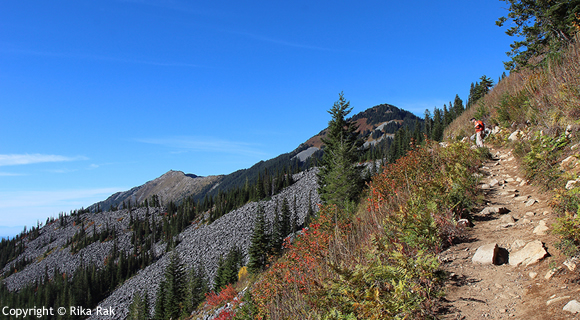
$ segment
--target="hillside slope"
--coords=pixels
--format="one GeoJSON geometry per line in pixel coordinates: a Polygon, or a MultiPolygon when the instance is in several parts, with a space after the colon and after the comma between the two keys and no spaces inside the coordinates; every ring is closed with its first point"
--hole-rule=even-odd
{"type": "MultiPolygon", "coordinates": [[[[81,267],[94,265],[98,268],[104,268],[109,256],[120,252],[130,254],[137,250],[133,244],[131,221],[154,219],[159,225],[165,217],[163,208],[138,208],[131,210],[120,210],[112,212],[92,213],[84,213],[76,217],[65,217],[66,221],[56,221],[40,229],[38,237],[23,239],[25,251],[14,260],[29,260],[23,268],[5,278],[2,283],[10,291],[16,291],[45,278],[54,279],[54,275],[74,275],[81,267]],[[98,240],[74,253],[68,240],[80,232],[86,232],[86,237],[90,238],[106,229],[116,230],[114,239],[98,240]]],[[[179,234],[176,249],[188,269],[201,266],[210,280],[214,278],[220,257],[225,256],[234,246],[242,250],[245,262],[254,224],[257,203],[252,202],[219,218],[209,225],[206,220],[207,216],[197,220],[179,234]]],[[[153,306],[155,301],[157,288],[163,277],[164,271],[169,259],[165,241],[161,240],[155,242],[151,250],[153,254],[153,262],[120,285],[98,305],[104,308],[112,307],[116,314],[115,319],[124,319],[128,312],[128,307],[135,293],[147,291],[153,306]]],[[[292,213],[297,215],[299,224],[303,223],[310,205],[320,202],[317,192],[316,169],[294,175],[295,183],[267,201],[262,202],[266,212],[266,218],[271,226],[275,211],[280,209],[283,199],[293,204],[296,199],[296,206],[291,206],[292,213]]],[[[100,317],[95,314],[91,319],[112,319],[109,317],[100,317]]],[[[7,272],[12,268],[9,263],[2,272],[7,272]]]]}

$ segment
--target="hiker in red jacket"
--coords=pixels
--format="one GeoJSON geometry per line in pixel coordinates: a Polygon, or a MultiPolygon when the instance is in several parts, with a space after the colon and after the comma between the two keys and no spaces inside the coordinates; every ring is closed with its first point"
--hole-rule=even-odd
{"type": "Polygon", "coordinates": [[[476,133],[476,143],[477,147],[483,147],[483,135],[485,130],[485,126],[483,121],[474,119],[476,118],[471,118],[470,120],[474,125],[476,133]]]}

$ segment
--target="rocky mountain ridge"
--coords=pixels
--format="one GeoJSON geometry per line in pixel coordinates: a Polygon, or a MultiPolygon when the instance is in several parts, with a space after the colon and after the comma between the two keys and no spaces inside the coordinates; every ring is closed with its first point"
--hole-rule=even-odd
{"type": "Polygon", "coordinates": [[[203,177],[185,173],[181,171],[171,170],[161,176],[142,185],[123,192],[118,192],[112,195],[105,200],[94,204],[87,208],[93,212],[99,211],[98,208],[102,210],[108,210],[112,207],[118,207],[122,204],[130,201],[133,205],[142,203],[147,199],[154,195],[158,196],[161,203],[178,202],[186,197],[204,194],[219,185],[220,181],[224,178],[224,175],[219,175],[203,177]]]}
{"type": "MultiPolygon", "coordinates": [[[[139,204],[154,195],[158,196],[163,204],[171,202],[177,203],[190,196],[199,201],[206,195],[215,195],[219,190],[223,191],[240,186],[247,182],[252,183],[257,179],[257,175],[265,170],[272,172],[281,167],[294,166],[302,166],[307,167],[307,161],[313,157],[320,158],[322,154],[322,139],[326,134],[326,128],[290,152],[266,161],[261,161],[250,168],[241,170],[225,175],[219,175],[202,177],[178,171],[171,170],[161,176],[142,185],[123,192],[118,192],[112,195],[105,200],[95,203],[87,208],[93,212],[100,210],[109,210],[110,206],[117,207],[130,201],[132,205],[139,204]]],[[[364,148],[368,148],[393,138],[396,131],[404,125],[412,126],[417,121],[421,122],[423,120],[409,112],[388,104],[381,104],[358,113],[349,119],[355,121],[359,127],[358,131],[364,143],[364,148]]]]}

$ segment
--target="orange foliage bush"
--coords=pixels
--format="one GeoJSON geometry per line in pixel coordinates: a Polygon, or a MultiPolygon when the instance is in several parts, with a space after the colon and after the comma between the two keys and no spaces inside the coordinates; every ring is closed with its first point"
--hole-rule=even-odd
{"type": "Polygon", "coordinates": [[[217,294],[213,291],[205,294],[206,300],[206,307],[210,308],[219,307],[223,305],[228,302],[233,301],[235,297],[237,297],[238,293],[231,284],[229,284],[224,288],[217,294]]]}
{"type": "Polygon", "coordinates": [[[277,314],[282,318],[299,315],[306,319],[309,309],[316,308],[317,304],[315,300],[316,293],[323,289],[322,282],[330,276],[326,260],[329,254],[329,244],[333,235],[333,219],[336,213],[336,207],[320,207],[319,216],[315,223],[310,224],[309,228],[303,230],[302,234],[295,239],[294,243],[284,242],[286,254],[270,267],[264,274],[262,278],[254,287],[252,291],[255,303],[262,312],[262,315],[269,314],[277,314]]]}

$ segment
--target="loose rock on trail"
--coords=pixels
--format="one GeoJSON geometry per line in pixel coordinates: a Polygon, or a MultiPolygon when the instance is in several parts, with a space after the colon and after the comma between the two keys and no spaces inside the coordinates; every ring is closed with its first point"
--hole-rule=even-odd
{"type": "Polygon", "coordinates": [[[478,209],[472,216],[473,227],[467,230],[467,240],[451,247],[440,254],[443,269],[449,276],[445,286],[446,293],[441,314],[441,319],[579,319],[580,303],[580,278],[575,259],[567,259],[555,246],[558,237],[550,234],[556,215],[549,206],[550,194],[539,187],[530,185],[519,169],[516,160],[509,150],[491,150],[493,157],[484,163],[480,171],[484,175],[479,187],[485,196],[486,206],[478,209]]]}

